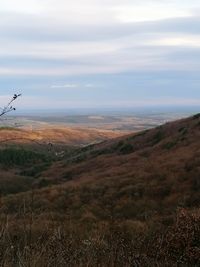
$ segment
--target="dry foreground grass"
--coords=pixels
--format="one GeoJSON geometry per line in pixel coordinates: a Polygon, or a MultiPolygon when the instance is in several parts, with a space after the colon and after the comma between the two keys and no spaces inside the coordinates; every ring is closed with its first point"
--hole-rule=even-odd
{"type": "Polygon", "coordinates": [[[1,172],[0,187],[1,191],[0,214],[0,266],[35,266],[39,267],[52,266],[131,266],[200,266],[200,211],[199,207],[200,199],[200,115],[196,115],[190,118],[165,124],[154,129],[105,141],[100,143],[82,147],[62,146],[62,152],[59,157],[57,152],[44,149],[36,149],[37,146],[12,144],[2,147],[0,154],[1,172]]]}

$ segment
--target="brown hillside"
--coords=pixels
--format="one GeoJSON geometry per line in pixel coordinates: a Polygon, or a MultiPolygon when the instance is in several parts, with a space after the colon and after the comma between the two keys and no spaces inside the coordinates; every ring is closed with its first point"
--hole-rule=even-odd
{"type": "MultiPolygon", "coordinates": [[[[200,201],[200,115],[196,115],[190,118],[177,121],[137,134],[129,135],[94,145],[73,150],[66,154],[63,159],[54,163],[36,178],[34,188],[30,191],[4,196],[1,200],[1,210],[3,214],[9,214],[13,221],[9,229],[10,236],[17,235],[22,245],[22,253],[26,243],[23,238],[24,233],[23,222],[32,234],[27,234],[34,249],[29,259],[43,248],[41,256],[42,262],[40,266],[48,266],[46,257],[51,257],[54,250],[49,243],[58,248],[57,252],[54,256],[57,266],[75,266],[178,266],[200,266],[200,245],[199,241],[200,227],[199,205],[200,201]],[[45,250],[42,241],[45,233],[45,250]],[[38,188],[39,184],[42,188],[38,188]]],[[[2,222],[6,218],[2,215],[2,222]]]]}
{"type": "Polygon", "coordinates": [[[83,128],[77,128],[63,127],[59,126],[57,127],[41,128],[37,130],[20,129],[12,128],[0,128],[0,144],[7,143],[36,143],[50,142],[58,144],[73,145],[84,145],[116,137],[120,135],[120,133],[109,130],[103,130],[83,128]]]}
{"type": "Polygon", "coordinates": [[[62,178],[63,174],[69,170],[71,171],[73,180],[79,181],[92,179],[93,180],[106,179],[108,177],[117,179],[118,175],[120,179],[123,177],[142,177],[148,180],[151,174],[165,177],[167,180],[172,179],[175,176],[175,183],[178,177],[188,177],[192,172],[198,172],[200,163],[200,118],[196,116],[191,118],[169,123],[151,130],[142,132],[138,134],[130,135],[105,142],[79,150],[73,155],[62,162],[58,163],[50,169],[46,175],[51,177],[51,174],[56,168],[57,178],[62,178]]]}

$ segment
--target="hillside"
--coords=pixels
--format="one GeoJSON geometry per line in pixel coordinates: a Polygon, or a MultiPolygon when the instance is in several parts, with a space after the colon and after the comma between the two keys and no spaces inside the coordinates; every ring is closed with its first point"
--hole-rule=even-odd
{"type": "Polygon", "coordinates": [[[138,134],[129,135],[108,141],[95,145],[75,150],[71,155],[66,157],[66,159],[54,165],[44,175],[51,178],[51,173],[56,169],[58,179],[62,177],[65,173],[70,172],[72,180],[78,183],[91,180],[96,182],[102,179],[106,180],[106,177],[117,179],[117,177],[121,178],[125,178],[129,177],[133,179],[138,176],[151,181],[148,177],[152,174],[158,176],[162,176],[163,180],[167,180],[175,178],[175,183],[178,177],[182,177],[184,183],[184,177],[188,177],[194,171],[198,177],[200,161],[200,143],[199,139],[200,135],[199,129],[200,125],[198,116],[170,123],[169,123],[151,130],[145,131],[138,134]]]}
{"type": "Polygon", "coordinates": [[[84,147],[90,144],[96,143],[119,136],[121,133],[107,130],[103,130],[69,127],[65,127],[58,125],[56,127],[50,126],[45,128],[41,127],[32,130],[30,127],[22,128],[4,127],[0,127],[0,168],[1,172],[0,189],[1,194],[15,193],[29,190],[32,185],[36,183],[38,184],[42,184],[44,179],[40,177],[41,172],[49,168],[53,162],[58,161],[60,157],[69,153],[77,147],[84,147]]]}
{"type": "MultiPolygon", "coordinates": [[[[66,152],[63,157],[55,161],[40,155],[39,161],[47,166],[35,175],[25,172],[20,174],[26,187],[14,194],[4,191],[1,200],[1,219],[2,229],[6,229],[1,242],[3,246],[9,248],[10,244],[13,244],[25,265],[31,262],[32,266],[178,266],[199,266],[200,246],[199,240],[200,230],[200,213],[199,209],[200,197],[200,114],[189,118],[165,124],[154,129],[109,140],[98,144],[80,148],[73,148],[66,152]],[[8,215],[12,223],[7,226],[6,219],[8,215]],[[16,249],[16,240],[22,244],[16,249]],[[31,184],[32,190],[28,187],[26,180],[31,184]],[[10,241],[5,238],[9,231],[10,241]],[[47,257],[51,263],[47,265],[47,257]],[[29,250],[25,252],[27,245],[29,250]]],[[[35,161],[35,154],[25,155],[35,161]]],[[[16,172],[16,167],[8,167],[12,172],[16,172]]],[[[8,262],[10,257],[3,254],[8,262]]],[[[23,167],[18,165],[18,171],[23,167]]]]}
{"type": "Polygon", "coordinates": [[[36,143],[41,144],[51,142],[51,143],[67,145],[85,145],[96,142],[99,142],[103,140],[112,138],[116,137],[120,135],[120,133],[109,130],[104,130],[73,127],[65,127],[57,125],[53,127],[54,126],[44,128],[40,127],[39,129],[32,129],[26,126],[26,129],[20,128],[4,127],[0,127],[0,144],[9,143],[27,144],[36,143]]]}

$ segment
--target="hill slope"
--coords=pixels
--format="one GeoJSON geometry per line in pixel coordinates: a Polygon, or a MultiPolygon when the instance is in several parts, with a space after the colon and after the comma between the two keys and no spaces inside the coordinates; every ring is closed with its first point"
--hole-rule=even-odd
{"type": "Polygon", "coordinates": [[[5,127],[0,127],[0,144],[9,143],[22,144],[26,144],[37,143],[41,144],[45,142],[49,142],[57,144],[69,145],[73,146],[74,145],[85,145],[102,141],[108,139],[116,137],[122,134],[118,133],[120,132],[116,132],[109,130],[105,130],[81,128],[57,126],[58,127],[51,127],[36,129],[35,130],[19,128],[5,127]]]}
{"type": "MultiPolygon", "coordinates": [[[[27,244],[27,237],[33,248],[28,260],[33,261],[32,256],[36,257],[38,250],[42,250],[41,266],[47,266],[47,258],[57,262],[53,266],[176,266],[181,263],[185,266],[200,266],[199,258],[200,245],[199,241],[200,227],[200,214],[199,210],[200,196],[200,115],[196,115],[190,118],[166,124],[151,130],[106,141],[102,143],[72,150],[59,160],[40,173],[36,180],[35,186],[33,190],[3,197],[1,201],[1,209],[4,214],[9,214],[14,219],[9,229],[9,236],[17,235],[22,245],[20,249],[22,255],[27,244]],[[44,188],[39,190],[37,180],[44,182],[44,188]],[[39,240],[45,236],[45,249],[39,240]],[[52,246],[59,249],[53,254],[52,246]],[[41,224],[46,226],[41,229],[41,224]]],[[[9,246],[5,239],[4,246],[9,246]]],[[[1,221],[5,220],[3,215],[1,221]]],[[[23,256],[23,261],[27,260],[23,256]]]]}
{"type": "Polygon", "coordinates": [[[68,172],[70,172],[70,179],[78,183],[91,180],[97,182],[103,179],[103,183],[112,178],[117,181],[121,181],[125,178],[130,178],[134,181],[140,177],[145,180],[147,184],[154,180],[158,183],[166,181],[170,183],[173,190],[173,183],[176,190],[176,182],[180,182],[179,189],[182,194],[182,187],[186,182],[187,178],[190,178],[190,183],[193,182],[195,187],[196,180],[199,175],[200,157],[200,118],[196,116],[191,118],[173,122],[157,128],[134,135],[130,135],[84,148],[78,149],[63,161],[55,165],[45,173],[45,177],[51,177],[51,172],[56,171],[57,179],[61,179],[68,172]]]}

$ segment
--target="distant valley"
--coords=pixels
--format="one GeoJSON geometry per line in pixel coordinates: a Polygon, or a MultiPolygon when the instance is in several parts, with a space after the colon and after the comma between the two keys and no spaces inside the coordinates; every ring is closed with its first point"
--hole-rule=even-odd
{"type": "Polygon", "coordinates": [[[85,115],[67,115],[63,114],[57,115],[44,115],[30,116],[32,115],[23,116],[7,117],[0,120],[0,127],[9,127],[22,128],[34,130],[34,129],[51,128],[51,127],[56,128],[70,127],[74,128],[90,128],[104,130],[108,130],[125,133],[139,131],[152,128],[162,124],[166,122],[189,116],[188,113],[160,113],[156,112],[154,113],[130,113],[122,115],[118,114],[106,114],[101,113],[85,115]]]}

